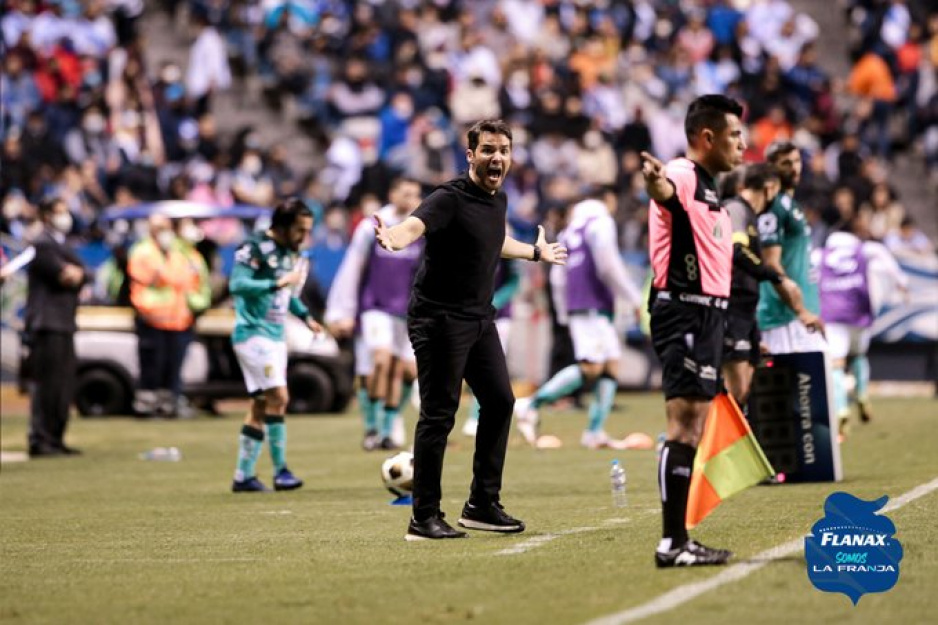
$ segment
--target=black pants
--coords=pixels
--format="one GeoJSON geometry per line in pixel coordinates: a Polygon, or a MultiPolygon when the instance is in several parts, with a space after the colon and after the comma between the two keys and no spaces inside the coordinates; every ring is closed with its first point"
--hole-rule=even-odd
{"type": "Polygon", "coordinates": [[[34,382],[31,397],[31,416],[29,438],[30,448],[41,447],[62,448],[64,441],[64,436],[68,422],[70,405],[74,395],[76,371],[76,360],[73,334],[66,332],[51,332],[39,331],[32,335],[30,353],[30,365],[34,382]]]}
{"type": "Polygon", "coordinates": [[[139,388],[144,390],[170,389],[176,398],[181,394],[181,371],[187,349],[192,337],[192,330],[172,331],[155,328],[136,318],[136,331],[138,339],[138,355],[140,367],[139,388]]]}
{"type": "Polygon", "coordinates": [[[493,319],[465,320],[442,314],[434,317],[408,318],[409,334],[416,356],[422,410],[416,428],[414,448],[414,517],[420,522],[439,512],[441,497],[441,475],[448,436],[454,425],[464,378],[481,405],[473,464],[473,479],[469,500],[482,505],[499,500],[499,496],[514,400],[504,355],[493,319]]]}

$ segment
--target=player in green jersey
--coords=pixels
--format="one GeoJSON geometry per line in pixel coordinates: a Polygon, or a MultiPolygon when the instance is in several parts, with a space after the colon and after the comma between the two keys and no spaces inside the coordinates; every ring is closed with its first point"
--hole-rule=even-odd
{"type": "Polygon", "coordinates": [[[315,334],[323,331],[297,295],[306,277],[306,270],[298,252],[309,236],[313,225],[313,216],[308,207],[299,199],[291,198],[276,206],[269,230],[249,237],[235,253],[235,266],[230,277],[230,291],[234,299],[236,318],[232,341],[252,402],[240,434],[238,461],[232,488],[233,492],[265,492],[270,490],[256,477],[256,465],[266,434],[274,467],[274,489],[291,490],[302,486],[303,482],[292,474],[286,465],[286,430],[284,418],[289,398],[286,384],[287,348],[284,338],[284,322],[288,312],[304,320],[315,334]]]}
{"type": "Polygon", "coordinates": [[[800,352],[825,351],[826,347],[822,331],[814,331],[819,325],[818,317],[820,309],[817,282],[811,274],[811,230],[803,212],[793,196],[800,179],[802,167],[800,151],[792,142],[775,142],[766,149],[766,160],[777,168],[781,182],[781,189],[767,210],[759,215],[757,223],[762,246],[763,264],[782,275],[791,278],[801,290],[804,305],[799,316],[781,298],[769,282],[761,283],[757,316],[763,342],[773,354],[800,352]]]}

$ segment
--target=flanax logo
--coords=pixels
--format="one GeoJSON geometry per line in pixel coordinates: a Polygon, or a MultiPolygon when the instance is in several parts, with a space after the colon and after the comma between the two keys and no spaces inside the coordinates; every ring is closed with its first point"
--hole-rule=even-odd
{"type": "Polygon", "coordinates": [[[900,562],[903,556],[902,545],[894,537],[896,529],[892,521],[883,515],[875,514],[888,502],[888,496],[872,501],[866,501],[844,492],[830,494],[824,505],[825,516],[813,525],[812,534],[805,538],[805,555],[809,580],[821,591],[844,593],[856,605],[863,594],[888,591],[898,582],[900,562]]]}

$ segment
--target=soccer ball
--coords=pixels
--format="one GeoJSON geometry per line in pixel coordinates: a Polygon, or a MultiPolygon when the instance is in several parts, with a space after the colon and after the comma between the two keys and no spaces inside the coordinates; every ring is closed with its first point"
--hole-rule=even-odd
{"type": "Polygon", "coordinates": [[[385,487],[393,494],[398,497],[404,497],[411,494],[413,487],[414,459],[412,453],[404,451],[386,459],[383,463],[381,469],[381,474],[385,487]]]}

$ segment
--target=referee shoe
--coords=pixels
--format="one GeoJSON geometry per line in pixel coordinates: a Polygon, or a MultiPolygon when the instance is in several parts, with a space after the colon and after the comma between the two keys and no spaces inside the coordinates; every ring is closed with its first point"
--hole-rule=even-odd
{"type": "Polygon", "coordinates": [[[525,530],[524,522],[513,517],[505,511],[502,505],[496,501],[486,506],[473,504],[467,500],[464,506],[461,516],[458,520],[458,525],[465,528],[506,533],[519,533],[525,530]]]}
{"type": "Polygon", "coordinates": [[[655,564],[659,568],[694,566],[725,565],[733,553],[727,550],[709,548],[693,540],[689,540],[680,547],[666,551],[655,551],[655,564]]]}

